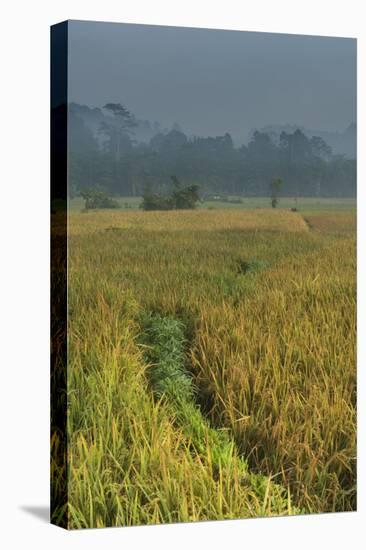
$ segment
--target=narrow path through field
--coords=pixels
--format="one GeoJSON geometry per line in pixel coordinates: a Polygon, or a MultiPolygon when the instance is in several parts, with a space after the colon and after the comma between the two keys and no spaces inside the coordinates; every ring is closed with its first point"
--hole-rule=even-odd
{"type": "Polygon", "coordinates": [[[198,389],[194,385],[193,378],[186,367],[186,346],[185,327],[182,321],[169,317],[158,315],[147,315],[144,321],[144,337],[143,348],[145,352],[145,356],[149,363],[148,376],[154,394],[159,398],[165,396],[173,408],[175,416],[179,426],[191,442],[193,454],[198,454],[202,457],[208,456],[212,466],[212,476],[219,481],[222,475],[237,475],[241,483],[251,488],[257,496],[262,499],[265,508],[269,494],[279,508],[285,513],[302,513],[291,506],[288,491],[277,483],[273,483],[270,477],[249,472],[246,460],[239,454],[235,443],[228,431],[211,428],[196,402],[198,389]]]}

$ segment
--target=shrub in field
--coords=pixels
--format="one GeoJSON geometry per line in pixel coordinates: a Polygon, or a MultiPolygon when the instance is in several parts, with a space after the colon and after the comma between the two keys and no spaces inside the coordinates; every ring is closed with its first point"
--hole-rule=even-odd
{"type": "Polygon", "coordinates": [[[108,196],[105,192],[92,189],[86,189],[80,192],[80,196],[85,200],[85,210],[94,209],[112,209],[120,207],[119,203],[114,199],[108,196]]]}
{"type": "Polygon", "coordinates": [[[283,185],[283,182],[281,178],[274,178],[271,182],[270,186],[271,196],[271,204],[272,208],[276,208],[279,202],[279,200],[278,196],[281,189],[283,185]]]}
{"type": "Polygon", "coordinates": [[[182,185],[176,176],[172,176],[173,188],[172,196],[176,209],[194,209],[196,204],[199,200],[199,196],[198,191],[199,187],[196,184],[185,186],[182,185]]]}
{"type": "Polygon", "coordinates": [[[164,210],[171,210],[174,208],[174,204],[173,197],[169,195],[164,195],[156,193],[151,192],[150,190],[146,190],[143,195],[143,200],[140,206],[143,210],[147,211],[164,210]]]}
{"type": "Polygon", "coordinates": [[[150,189],[146,189],[143,196],[143,201],[140,207],[144,210],[179,210],[194,209],[196,204],[199,200],[198,185],[194,184],[193,185],[183,186],[176,176],[171,177],[173,188],[169,193],[165,194],[153,193],[150,189]]]}

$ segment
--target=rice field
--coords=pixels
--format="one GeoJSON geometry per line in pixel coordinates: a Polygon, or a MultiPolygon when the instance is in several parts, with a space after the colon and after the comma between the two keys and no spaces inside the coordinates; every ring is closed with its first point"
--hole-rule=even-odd
{"type": "Polygon", "coordinates": [[[121,211],[69,212],[69,255],[68,472],[69,508],[54,512],[59,518],[63,513],[70,528],[147,524],[355,510],[356,506],[356,267],[355,210],[349,207],[336,210],[314,209],[298,212],[281,209],[228,209],[164,212],[121,211]]]}

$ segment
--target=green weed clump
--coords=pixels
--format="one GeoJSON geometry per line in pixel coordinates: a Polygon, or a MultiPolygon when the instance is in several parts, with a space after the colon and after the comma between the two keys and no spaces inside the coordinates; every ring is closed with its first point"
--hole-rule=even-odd
{"type": "Polygon", "coordinates": [[[265,269],[268,267],[268,263],[262,260],[254,260],[250,261],[244,260],[239,260],[237,264],[238,266],[238,272],[241,274],[256,273],[265,269]]]}
{"type": "Polygon", "coordinates": [[[191,376],[189,375],[185,366],[186,359],[184,350],[186,343],[184,332],[184,324],[178,320],[158,315],[146,315],[142,322],[146,345],[146,356],[151,363],[151,367],[148,372],[151,384],[155,393],[159,397],[166,395],[177,401],[191,401],[194,397],[194,389],[191,376]]]}

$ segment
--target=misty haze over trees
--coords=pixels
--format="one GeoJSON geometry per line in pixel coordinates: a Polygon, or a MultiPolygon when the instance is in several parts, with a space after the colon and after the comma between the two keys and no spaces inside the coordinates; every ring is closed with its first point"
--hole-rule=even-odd
{"type": "Polygon", "coordinates": [[[87,188],[95,188],[116,196],[141,196],[147,188],[153,193],[164,193],[171,185],[171,177],[174,173],[184,185],[198,185],[202,197],[216,193],[246,196],[268,196],[270,183],[274,177],[283,179],[282,196],[318,196],[351,197],[356,195],[356,162],[355,158],[356,126],[352,124],[342,133],[308,130],[294,126],[269,126],[251,132],[248,143],[236,144],[229,133],[219,136],[198,137],[186,135],[177,122],[170,129],[162,128],[158,122],[137,119],[125,106],[117,103],[106,104],[103,109],[89,107],[71,103],[69,107],[69,196],[75,196],[87,188]]]}

